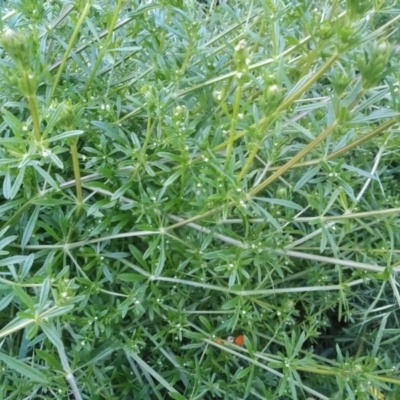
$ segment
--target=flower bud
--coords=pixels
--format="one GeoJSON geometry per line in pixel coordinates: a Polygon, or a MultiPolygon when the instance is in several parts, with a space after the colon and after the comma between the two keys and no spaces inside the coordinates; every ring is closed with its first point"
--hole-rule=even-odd
{"type": "Polygon", "coordinates": [[[273,102],[280,100],[281,96],[281,91],[278,85],[274,84],[275,85],[272,85],[267,88],[266,97],[268,101],[273,102]]]}
{"type": "Polygon", "coordinates": [[[383,41],[374,43],[365,53],[357,58],[357,62],[363,81],[363,87],[366,89],[377,85],[385,76],[388,65],[392,51],[392,48],[389,43],[383,41]]]}
{"type": "Polygon", "coordinates": [[[29,65],[29,41],[27,36],[20,32],[18,32],[8,28],[4,31],[0,37],[0,43],[13,60],[20,66],[25,70],[29,65]]]}
{"type": "Polygon", "coordinates": [[[277,198],[282,199],[287,199],[288,195],[288,191],[286,187],[282,186],[281,186],[279,187],[278,188],[276,193],[277,197],[277,198]]]}
{"type": "Polygon", "coordinates": [[[235,46],[234,61],[236,66],[236,70],[240,73],[246,72],[248,70],[248,66],[250,62],[248,57],[247,46],[246,41],[242,40],[240,40],[238,44],[235,46]]]}

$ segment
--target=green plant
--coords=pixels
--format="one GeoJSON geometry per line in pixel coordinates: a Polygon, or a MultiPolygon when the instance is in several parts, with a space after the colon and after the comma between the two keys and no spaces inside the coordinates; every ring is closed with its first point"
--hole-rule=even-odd
{"type": "Polygon", "coordinates": [[[396,273],[400,267],[398,220],[399,121],[397,23],[400,18],[397,6],[387,1],[279,1],[263,0],[200,3],[193,1],[126,2],[80,1],[65,5],[60,1],[10,0],[2,15],[0,158],[1,193],[0,222],[0,397],[6,399],[86,398],[91,399],[239,399],[397,399],[399,353],[393,345],[400,334],[396,313],[400,300],[396,273]],[[224,339],[243,333],[244,346],[235,346],[224,339]]]}

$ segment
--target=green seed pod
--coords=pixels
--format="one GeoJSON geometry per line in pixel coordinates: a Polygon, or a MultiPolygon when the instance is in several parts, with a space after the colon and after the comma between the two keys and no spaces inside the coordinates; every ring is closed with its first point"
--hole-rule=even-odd
{"type": "Polygon", "coordinates": [[[6,29],[0,37],[0,43],[13,60],[23,69],[26,70],[29,68],[29,40],[27,36],[20,32],[15,31],[11,29],[6,29]]]}
{"type": "Polygon", "coordinates": [[[273,102],[275,103],[281,99],[281,91],[279,87],[279,86],[274,84],[268,87],[266,93],[266,98],[268,102],[273,102]]]}
{"type": "Polygon", "coordinates": [[[62,105],[62,110],[60,114],[59,124],[72,129],[73,128],[75,127],[75,110],[73,105],[72,104],[71,100],[67,99],[69,100],[64,101],[62,105]]]}
{"type": "Polygon", "coordinates": [[[288,191],[287,187],[283,186],[279,186],[281,187],[278,187],[276,194],[279,199],[287,199],[288,195],[288,191]]]}
{"type": "Polygon", "coordinates": [[[235,46],[234,61],[236,66],[236,70],[240,73],[245,72],[248,70],[248,65],[250,64],[250,60],[248,58],[247,46],[246,41],[242,40],[235,46]]]}

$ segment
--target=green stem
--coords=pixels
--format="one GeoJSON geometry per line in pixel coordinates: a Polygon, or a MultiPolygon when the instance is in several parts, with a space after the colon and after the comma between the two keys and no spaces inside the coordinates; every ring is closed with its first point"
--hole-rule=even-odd
{"type": "Polygon", "coordinates": [[[42,141],[40,130],[40,125],[39,110],[35,86],[34,88],[30,72],[27,70],[23,70],[22,77],[24,82],[25,90],[25,95],[28,101],[29,107],[31,113],[33,125],[33,129],[36,142],[40,144],[42,141]]]}
{"type": "MultiPolygon", "coordinates": [[[[392,126],[398,123],[398,119],[392,119],[378,127],[372,131],[356,140],[345,146],[333,152],[326,157],[327,162],[328,161],[332,160],[337,157],[348,152],[374,137],[384,132],[392,126]]],[[[312,160],[306,161],[293,165],[292,168],[298,168],[310,166],[319,164],[321,161],[321,159],[314,159],[312,160]]],[[[269,171],[276,171],[281,167],[271,167],[269,171]]]]}
{"type": "Polygon", "coordinates": [[[84,93],[86,93],[92,82],[96,74],[102,60],[108,49],[109,44],[119,15],[120,10],[122,6],[122,0],[118,0],[117,4],[115,8],[114,12],[107,35],[97,58],[95,64],[92,68],[91,73],[87,80],[87,82],[84,89],[84,93]]]}
{"type": "Polygon", "coordinates": [[[147,124],[146,134],[144,143],[140,153],[139,160],[137,167],[134,171],[131,178],[130,177],[130,181],[134,181],[136,178],[144,162],[146,155],[147,148],[151,135],[152,129],[152,125],[150,115],[150,110],[148,119],[147,124]]]}
{"type": "Polygon", "coordinates": [[[231,119],[231,124],[230,135],[227,148],[226,156],[225,167],[228,168],[233,148],[234,140],[235,142],[236,125],[239,112],[241,96],[242,94],[242,90],[243,86],[241,81],[238,81],[238,85],[236,89],[235,97],[233,107],[233,113],[231,119]]]}
{"type": "Polygon", "coordinates": [[[238,181],[242,180],[244,176],[247,172],[250,167],[253,163],[254,159],[256,156],[260,148],[260,144],[258,143],[256,144],[255,144],[253,149],[251,150],[249,155],[247,158],[244,166],[239,174],[238,179],[238,181]]]}
{"type": "Polygon", "coordinates": [[[90,9],[91,5],[91,1],[87,1],[86,5],[82,12],[73,32],[67,47],[66,51],[65,51],[59,67],[54,81],[51,90],[50,95],[48,98],[48,104],[49,104],[54,94],[59,81],[63,70],[71,52],[76,39],[82,25],[90,9]]]}
{"type": "Polygon", "coordinates": [[[73,164],[74,173],[76,190],[77,199],[78,207],[78,211],[79,211],[83,203],[83,201],[81,179],[80,169],[78,157],[77,145],[76,143],[71,145],[71,153],[73,164]]]}
{"type": "Polygon", "coordinates": [[[330,154],[327,158],[329,160],[333,159],[349,151],[374,137],[375,136],[382,133],[392,126],[398,123],[398,119],[392,119],[387,122],[383,124],[367,134],[358,139],[346,146],[330,154]]]}
{"type": "Polygon", "coordinates": [[[299,161],[309,152],[316,146],[326,138],[337,126],[337,122],[335,122],[327,128],[316,138],[284,165],[276,171],[268,178],[256,187],[249,193],[249,198],[255,195],[266,187],[282,175],[289,169],[299,161]]]}
{"type": "MultiPolygon", "coordinates": [[[[310,89],[315,82],[320,79],[323,75],[333,64],[339,57],[339,54],[334,54],[312,77],[293,93],[275,110],[274,114],[270,117],[265,117],[263,123],[267,123],[267,127],[273,119],[282,111],[287,109],[302,95],[309,89],[310,89]]],[[[252,164],[254,159],[258,152],[261,146],[261,142],[255,146],[255,147],[251,152],[246,162],[239,175],[238,179],[241,180],[247,172],[252,164]]],[[[297,157],[301,152],[294,158],[298,161],[297,157]]],[[[293,159],[289,162],[291,163],[293,159]]]]}
{"type": "Polygon", "coordinates": [[[329,69],[340,56],[338,53],[336,53],[304,84],[293,93],[277,108],[276,113],[284,110],[291,106],[297,99],[309,89],[310,89],[313,84],[322,77],[325,72],[329,69]]]}
{"type": "Polygon", "coordinates": [[[27,98],[29,106],[31,113],[33,124],[34,133],[35,139],[38,144],[41,143],[41,137],[40,128],[39,115],[38,104],[37,100],[36,95],[32,96],[27,96],[27,98]]]}

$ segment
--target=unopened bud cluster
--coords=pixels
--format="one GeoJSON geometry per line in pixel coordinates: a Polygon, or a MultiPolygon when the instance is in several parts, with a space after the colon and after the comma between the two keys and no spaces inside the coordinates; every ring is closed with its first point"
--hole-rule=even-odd
{"type": "Polygon", "coordinates": [[[386,74],[386,70],[392,53],[392,47],[386,42],[376,42],[371,47],[369,51],[358,57],[357,62],[358,69],[359,69],[363,80],[363,84],[364,90],[375,86],[379,84],[386,74]]]}
{"type": "Polygon", "coordinates": [[[17,64],[20,67],[25,70],[29,68],[29,40],[27,36],[20,32],[15,31],[11,29],[7,28],[0,37],[0,44],[4,49],[17,64]]]}
{"type": "Polygon", "coordinates": [[[240,79],[242,78],[244,74],[248,71],[248,67],[250,63],[250,59],[248,57],[247,44],[245,40],[240,40],[236,46],[235,47],[234,60],[237,73],[237,78],[240,79]]]}

